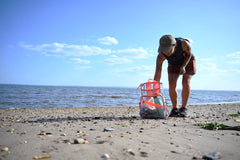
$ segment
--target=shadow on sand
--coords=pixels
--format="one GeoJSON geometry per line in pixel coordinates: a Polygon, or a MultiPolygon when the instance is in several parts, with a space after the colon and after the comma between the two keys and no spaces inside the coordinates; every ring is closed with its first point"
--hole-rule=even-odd
{"type": "Polygon", "coordinates": [[[134,116],[128,117],[80,117],[76,118],[68,116],[69,117],[63,118],[49,118],[47,119],[45,118],[34,120],[21,121],[20,123],[37,123],[50,122],[54,122],[71,121],[84,121],[101,120],[111,121],[116,120],[135,120],[141,118],[139,117],[134,116]]]}

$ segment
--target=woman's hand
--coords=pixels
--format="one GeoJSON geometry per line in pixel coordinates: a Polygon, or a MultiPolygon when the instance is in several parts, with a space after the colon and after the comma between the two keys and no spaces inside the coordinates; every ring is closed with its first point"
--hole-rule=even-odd
{"type": "Polygon", "coordinates": [[[185,67],[182,66],[180,69],[180,75],[182,75],[186,73],[185,67]]]}

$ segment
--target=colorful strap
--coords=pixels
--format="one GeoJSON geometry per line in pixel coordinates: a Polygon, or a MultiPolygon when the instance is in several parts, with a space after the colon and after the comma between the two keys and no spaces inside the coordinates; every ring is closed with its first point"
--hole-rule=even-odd
{"type": "Polygon", "coordinates": [[[144,100],[142,100],[142,102],[148,105],[153,106],[159,108],[161,108],[162,110],[163,106],[158,104],[157,104],[144,100]]]}

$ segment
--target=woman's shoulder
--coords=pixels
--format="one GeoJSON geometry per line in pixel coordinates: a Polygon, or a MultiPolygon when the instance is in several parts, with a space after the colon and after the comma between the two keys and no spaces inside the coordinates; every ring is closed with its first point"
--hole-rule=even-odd
{"type": "Polygon", "coordinates": [[[179,37],[175,38],[177,40],[175,41],[182,42],[186,42],[190,43],[191,42],[190,39],[179,37]]]}

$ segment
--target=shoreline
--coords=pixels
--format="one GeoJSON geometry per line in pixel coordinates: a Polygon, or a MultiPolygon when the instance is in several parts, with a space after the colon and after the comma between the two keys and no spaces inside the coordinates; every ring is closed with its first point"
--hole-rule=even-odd
{"type": "Polygon", "coordinates": [[[30,109],[26,108],[20,109],[0,109],[0,150],[0,159],[27,159],[42,158],[38,156],[51,156],[44,158],[55,159],[107,159],[108,155],[112,159],[195,159],[201,159],[203,155],[213,152],[220,152],[222,159],[238,159],[240,156],[239,150],[240,146],[240,132],[233,130],[207,130],[195,125],[196,123],[215,122],[233,126],[239,126],[240,124],[235,121],[240,117],[233,117],[228,115],[240,112],[240,103],[235,104],[218,104],[196,105],[188,105],[188,112],[191,117],[183,118],[153,119],[139,119],[139,109],[137,106],[133,107],[96,107],[62,108],[40,108],[30,109]],[[82,144],[75,144],[77,139],[82,140],[82,144]],[[7,151],[1,150],[7,146],[7,151]]]}
{"type": "MultiPolygon", "coordinates": [[[[83,107],[58,107],[42,108],[34,108],[20,107],[22,108],[16,107],[4,108],[0,108],[1,109],[53,109],[68,108],[115,108],[130,107],[140,107],[136,105],[133,105],[129,106],[123,105],[121,106],[99,106],[83,107]]],[[[202,103],[198,103],[188,104],[188,106],[197,106],[202,105],[200,106],[211,105],[221,105],[236,104],[240,104],[240,101],[235,101],[237,102],[216,102],[202,103]]],[[[168,103],[168,107],[171,108],[172,106],[173,105],[169,105],[168,103]]]]}

